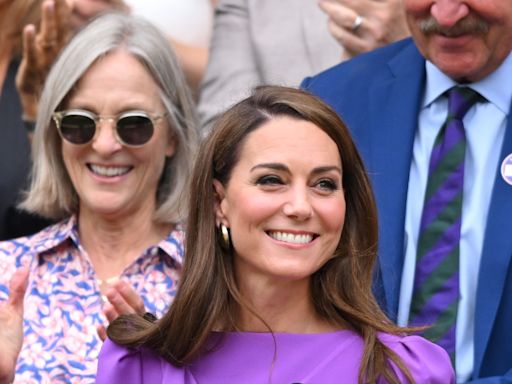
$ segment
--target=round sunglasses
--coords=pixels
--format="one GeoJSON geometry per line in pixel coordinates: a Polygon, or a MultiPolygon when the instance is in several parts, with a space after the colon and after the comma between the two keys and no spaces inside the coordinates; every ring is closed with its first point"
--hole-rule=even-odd
{"type": "Polygon", "coordinates": [[[151,115],[144,111],[136,110],[124,112],[116,116],[100,116],[92,112],[81,109],[73,109],[55,112],[52,116],[61,137],[72,144],[81,145],[86,144],[93,140],[98,131],[97,124],[103,120],[110,120],[115,122],[115,134],[116,138],[121,144],[131,147],[137,147],[145,144],[152,138],[154,131],[154,127],[157,121],[165,117],[167,113],[155,115],[151,115]]]}

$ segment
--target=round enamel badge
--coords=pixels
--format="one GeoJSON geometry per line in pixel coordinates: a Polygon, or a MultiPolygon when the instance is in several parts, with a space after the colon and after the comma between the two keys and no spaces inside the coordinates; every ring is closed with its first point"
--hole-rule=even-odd
{"type": "Polygon", "coordinates": [[[501,167],[501,174],[504,181],[510,185],[512,185],[512,154],[509,154],[503,161],[501,167]]]}

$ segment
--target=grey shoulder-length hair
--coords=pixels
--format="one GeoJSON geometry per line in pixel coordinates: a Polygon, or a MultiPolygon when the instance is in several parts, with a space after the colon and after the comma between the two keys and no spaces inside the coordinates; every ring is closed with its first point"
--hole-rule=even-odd
{"type": "Polygon", "coordinates": [[[167,158],[158,188],[155,220],[162,222],[177,222],[186,215],[185,195],[184,190],[188,182],[189,171],[193,160],[198,138],[194,103],[180,67],[167,39],[149,22],[129,15],[118,13],[109,13],[99,17],[77,33],[64,49],[53,66],[47,78],[40,101],[35,133],[33,139],[33,162],[30,186],[20,206],[29,211],[51,218],[59,219],[77,213],[79,200],[65,167],[62,156],[61,140],[51,116],[57,109],[61,108],[79,80],[95,61],[109,53],[121,49],[131,54],[141,62],[160,88],[161,98],[167,112],[171,135],[177,139],[177,148],[172,158],[167,158]]]}

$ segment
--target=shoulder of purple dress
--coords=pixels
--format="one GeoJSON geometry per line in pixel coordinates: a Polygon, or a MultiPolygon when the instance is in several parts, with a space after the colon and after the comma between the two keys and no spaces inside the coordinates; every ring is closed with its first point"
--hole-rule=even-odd
{"type": "MultiPolygon", "coordinates": [[[[443,384],[455,384],[455,375],[448,353],[441,347],[433,343],[422,337],[414,335],[408,336],[401,336],[386,334],[382,334],[378,336],[382,342],[396,353],[400,357],[411,373],[416,383],[443,384]]],[[[402,376],[397,367],[393,366],[393,368],[398,375],[402,376]]]]}
{"type": "Polygon", "coordinates": [[[109,384],[113,383],[134,384],[152,383],[157,384],[162,383],[163,379],[163,369],[170,365],[153,352],[143,348],[128,348],[117,344],[108,339],[104,343],[100,352],[98,363],[98,368],[96,380],[96,384],[109,384]]]}

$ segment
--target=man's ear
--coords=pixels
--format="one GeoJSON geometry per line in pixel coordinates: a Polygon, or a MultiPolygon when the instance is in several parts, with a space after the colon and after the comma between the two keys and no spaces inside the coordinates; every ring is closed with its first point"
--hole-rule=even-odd
{"type": "Polygon", "coordinates": [[[222,224],[229,228],[229,223],[226,216],[228,208],[228,204],[226,200],[226,191],[224,185],[218,180],[214,178],[213,183],[215,198],[214,209],[216,217],[216,226],[218,227],[222,224]]]}

